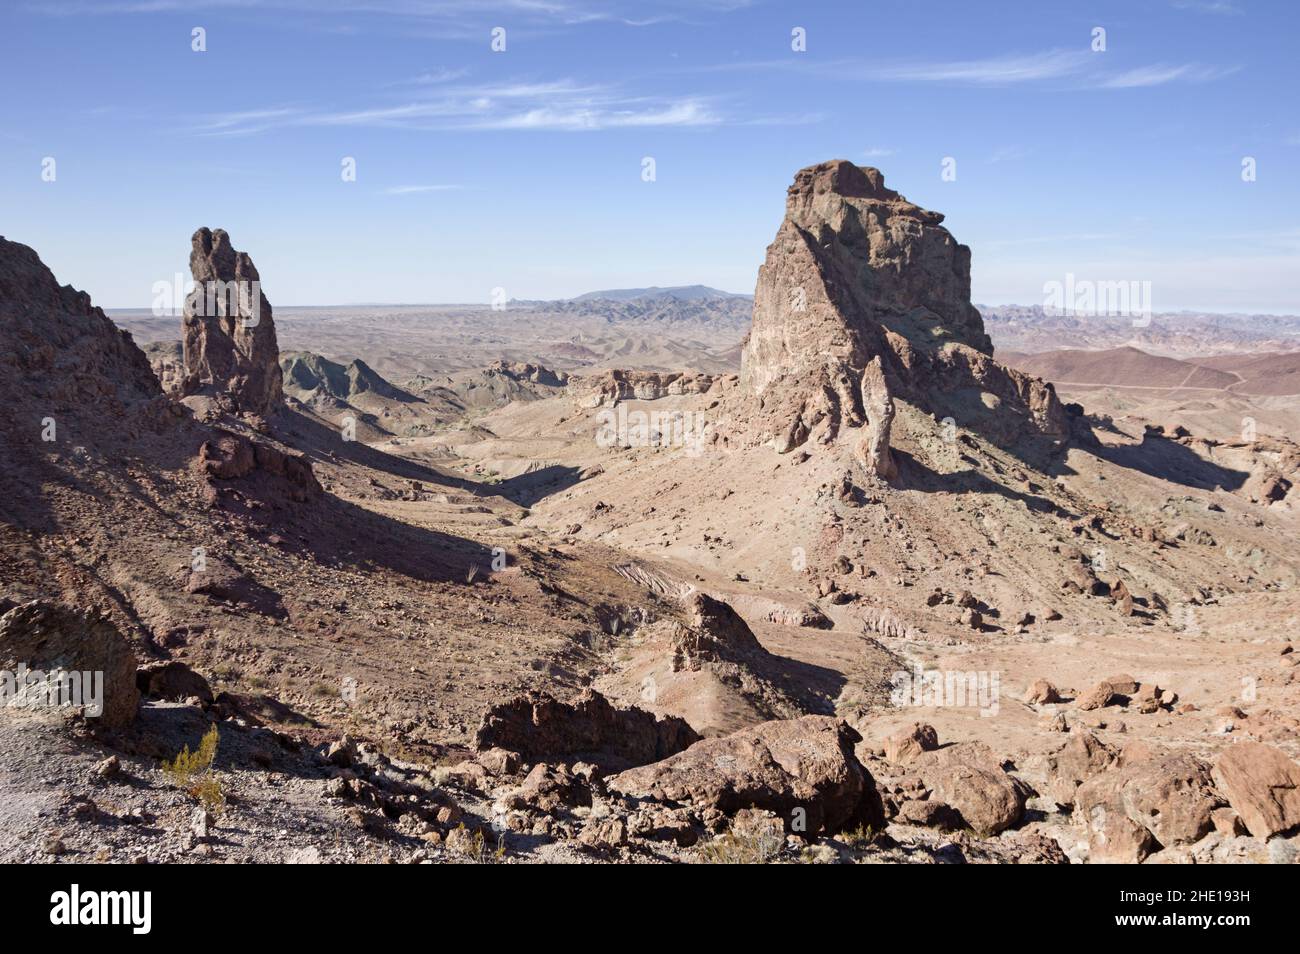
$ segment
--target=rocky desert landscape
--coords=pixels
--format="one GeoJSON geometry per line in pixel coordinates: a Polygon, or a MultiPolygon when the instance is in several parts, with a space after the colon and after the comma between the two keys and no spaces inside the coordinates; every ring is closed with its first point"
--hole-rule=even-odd
{"type": "Polygon", "coordinates": [[[258,237],[206,225],[190,236],[191,293],[181,315],[104,311],[15,235],[0,244],[0,670],[99,674],[100,704],[54,705],[39,683],[8,680],[0,723],[0,859],[9,862],[216,863],[1296,863],[1300,846],[1299,445],[1300,320],[1261,322],[1163,314],[1140,328],[971,303],[971,255],[935,213],[889,188],[880,169],[835,159],[796,171],[750,299],[699,286],[613,290],[573,299],[480,305],[272,308],[277,276],[257,271],[258,237]]]}

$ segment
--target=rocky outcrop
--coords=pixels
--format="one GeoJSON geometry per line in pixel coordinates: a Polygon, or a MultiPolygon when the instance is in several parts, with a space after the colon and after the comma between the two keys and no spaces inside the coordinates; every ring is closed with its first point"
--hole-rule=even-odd
{"type": "Polygon", "coordinates": [[[235,250],[225,230],[201,228],[193,234],[190,267],[195,286],[185,303],[182,344],[185,374],[180,388],[185,395],[201,394],[211,396],[222,406],[236,412],[265,417],[277,410],[283,402],[282,374],[271,306],[262,292],[259,273],[247,253],[235,250]]]}
{"type": "Polygon", "coordinates": [[[595,686],[613,698],[683,718],[704,737],[725,735],[749,724],[801,716],[810,710],[797,699],[798,681],[790,678],[787,661],[766,651],[745,621],[728,603],[694,590],[684,600],[684,620],[662,619],[635,631],[616,671],[600,679],[595,686]]]}
{"type": "Polygon", "coordinates": [[[128,439],[139,415],[160,411],[166,402],[147,359],[126,331],[119,330],[86,293],[59,283],[32,248],[0,237],[0,402],[8,413],[0,415],[0,427],[21,419],[25,442],[39,441],[47,421],[55,426],[54,439],[82,444],[99,443],[116,435],[128,439]],[[69,423],[90,420],[113,421],[114,428],[66,427],[69,423]]]}
{"type": "Polygon", "coordinates": [[[996,363],[979,313],[970,302],[970,251],[942,227],[943,215],[916,206],[886,186],[880,171],[837,160],[800,170],[788,192],[785,217],[761,267],[755,294],[753,324],[743,350],[741,382],[757,402],[760,428],[783,453],[809,441],[834,442],[845,428],[870,426],[861,457],[872,472],[888,473],[893,465],[887,452],[893,397],[901,397],[940,417],[951,416],[961,425],[979,428],[1001,443],[1029,434],[1065,437],[1069,423],[1051,385],[996,363]]]}
{"type": "Polygon", "coordinates": [[[612,406],[627,400],[657,400],[663,397],[705,393],[713,386],[717,376],[702,373],[613,369],[600,375],[581,379],[575,382],[582,393],[581,404],[588,407],[612,406]]]}
{"type": "Polygon", "coordinates": [[[485,374],[501,376],[516,382],[522,382],[552,388],[562,388],[568,384],[568,373],[554,371],[542,365],[529,362],[515,362],[499,360],[483,370],[485,374]]]}
{"type": "Polygon", "coordinates": [[[608,770],[640,765],[667,758],[696,742],[700,738],[684,720],[670,716],[659,718],[643,709],[615,709],[602,694],[588,690],[571,703],[564,703],[545,693],[529,693],[494,707],[485,714],[473,742],[476,751],[498,748],[519,753],[526,761],[588,761],[608,770]]]}
{"type": "Polygon", "coordinates": [[[407,402],[417,400],[414,396],[393,385],[367,365],[364,361],[357,358],[345,365],[330,360],[312,352],[289,352],[281,355],[280,362],[284,388],[303,401],[316,397],[328,398],[341,402],[347,402],[363,394],[372,394],[392,401],[407,402]]]}
{"type": "Polygon", "coordinates": [[[808,716],[793,720],[767,722],[724,737],[702,741],[674,757],[615,775],[606,781],[612,792],[657,802],[685,803],[701,810],[713,809],[730,816],[748,808],[772,811],[784,821],[785,830],[809,836],[863,826],[881,829],[884,822],[883,807],[873,778],[854,755],[854,745],[862,738],[843,721],[823,716],[808,716]]]}
{"type": "Polygon", "coordinates": [[[7,674],[27,673],[24,686],[4,680],[4,705],[40,711],[53,711],[57,714],[81,713],[87,718],[113,728],[125,726],[134,720],[140,697],[136,684],[136,664],[131,644],[105,615],[48,600],[36,600],[14,607],[0,617],[0,670],[7,674]],[[61,677],[52,674],[75,674],[75,689],[61,677]]]}
{"type": "Polygon", "coordinates": [[[297,503],[309,501],[322,494],[323,490],[313,471],[310,461],[305,455],[293,453],[260,438],[253,438],[222,429],[214,429],[209,439],[204,441],[194,462],[196,471],[211,481],[235,480],[256,474],[270,479],[276,496],[284,496],[297,503]]]}
{"type": "Polygon", "coordinates": [[[734,660],[738,657],[766,653],[746,623],[731,606],[702,592],[694,592],[684,603],[690,626],[675,628],[675,668],[697,668],[703,663],[724,660],[734,660]]]}

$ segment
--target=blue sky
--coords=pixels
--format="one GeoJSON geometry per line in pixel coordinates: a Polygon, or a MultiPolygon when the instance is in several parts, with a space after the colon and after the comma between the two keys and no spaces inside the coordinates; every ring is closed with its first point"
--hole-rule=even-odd
{"type": "Polygon", "coordinates": [[[186,269],[189,236],[198,226],[224,227],[256,260],[273,304],[486,301],[497,286],[513,298],[562,297],[601,287],[702,283],[747,293],[781,217],[785,190],[797,168],[832,157],[880,167],[889,184],[920,204],[944,212],[956,238],[972,247],[975,300],[1040,303],[1045,282],[1065,278],[1152,281],[1153,308],[1300,312],[1300,67],[1295,56],[1300,6],[1288,0],[1123,0],[1119,2],[860,0],[844,3],[393,0],[45,0],[7,0],[0,15],[0,234],[35,247],[61,280],[86,289],[104,307],[147,307],[154,283],[186,269]],[[356,158],[356,182],[341,181],[343,157],[356,158]],[[1257,181],[1242,182],[1242,158],[1256,160],[1257,181]],[[192,51],[192,28],[205,29],[207,52],[192,51]],[[956,181],[941,180],[944,157],[956,159],[956,181]],[[642,181],[642,158],[655,158],[655,181],[642,181]],[[491,50],[493,28],[505,28],[505,51],[491,50]],[[792,50],[793,28],[806,31],[806,51],[792,50]],[[1106,51],[1091,50],[1097,26],[1106,29],[1106,51]],[[56,160],[54,182],[41,179],[46,156],[56,160]]]}

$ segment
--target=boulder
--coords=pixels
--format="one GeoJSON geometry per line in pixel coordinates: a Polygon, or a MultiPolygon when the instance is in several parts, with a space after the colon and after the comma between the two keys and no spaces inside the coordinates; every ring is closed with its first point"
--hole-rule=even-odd
{"type": "Polygon", "coordinates": [[[767,656],[766,652],[744,620],[729,604],[697,590],[685,600],[685,609],[690,625],[684,628],[677,649],[688,669],[702,660],[732,659],[738,656],[752,655],[767,656]]]}
{"type": "Polygon", "coordinates": [[[518,772],[521,766],[521,760],[518,753],[499,748],[491,748],[478,754],[476,758],[477,763],[482,766],[487,773],[492,776],[513,775],[518,772]]]}
{"type": "Polygon", "coordinates": [[[731,816],[745,809],[760,809],[780,815],[787,831],[810,836],[864,826],[883,828],[883,807],[873,778],[854,755],[854,744],[862,738],[842,720],[823,716],[807,716],[797,719],[766,722],[723,737],[705,740],[663,761],[622,772],[607,779],[609,791],[655,802],[685,803],[699,810],[712,809],[731,816]]]}
{"type": "MultiPolygon", "coordinates": [[[[20,666],[32,673],[91,673],[89,684],[78,675],[83,705],[61,711],[76,711],[111,728],[123,727],[134,721],[140,697],[136,684],[136,664],[132,646],[107,616],[45,599],[19,604],[0,617],[0,671],[17,674],[20,666]],[[102,698],[95,701],[96,685],[102,690],[102,698]]],[[[7,678],[3,687],[6,703],[35,710],[47,706],[52,693],[38,691],[37,686],[10,686],[7,678]]],[[[47,688],[52,684],[45,678],[38,686],[47,688]]]]}
{"type": "Polygon", "coordinates": [[[1090,711],[1099,709],[1114,705],[1121,705],[1127,700],[1117,692],[1111,683],[1104,681],[1099,683],[1076,699],[1075,704],[1079,709],[1090,711]]]}
{"type": "Polygon", "coordinates": [[[1083,782],[1106,769],[1116,761],[1116,753],[1092,733],[1085,729],[1073,734],[1065,744],[1045,758],[1047,782],[1045,794],[1063,808],[1073,803],[1077,789],[1083,782]]]}
{"type": "Polygon", "coordinates": [[[1136,695],[1141,687],[1141,683],[1129,674],[1125,673],[1106,678],[1104,682],[1110,686],[1113,692],[1123,696],[1130,697],[1136,695]]]}
{"type": "Polygon", "coordinates": [[[1035,705],[1044,705],[1058,703],[1062,701],[1060,694],[1056,687],[1047,680],[1040,678],[1030,685],[1023,700],[1028,704],[1035,705]]]}
{"type": "Polygon", "coordinates": [[[289,499],[301,503],[319,496],[323,490],[306,455],[291,453],[263,439],[255,439],[215,427],[210,438],[201,445],[193,466],[201,474],[209,479],[228,480],[243,478],[253,474],[268,475],[289,499]]]}
{"type": "Polygon", "coordinates": [[[948,831],[960,830],[966,824],[961,814],[945,803],[933,798],[925,800],[906,799],[900,803],[894,823],[935,828],[948,831]]]}
{"type": "Polygon", "coordinates": [[[586,846],[596,848],[616,848],[627,844],[628,836],[627,825],[625,819],[611,816],[589,818],[578,836],[578,841],[586,846]]]}
{"type": "Polygon", "coordinates": [[[520,786],[510,791],[499,799],[501,806],[506,809],[526,809],[551,814],[562,808],[571,808],[592,805],[592,793],[589,779],[571,770],[568,766],[538,763],[527,775],[520,786]]]}
{"type": "Polygon", "coordinates": [[[1223,804],[1213,785],[1208,764],[1190,754],[1173,754],[1106,770],[1081,783],[1075,795],[1075,817],[1087,827],[1091,861],[1137,863],[1161,848],[1194,843],[1214,828],[1213,812],[1223,804]]]}
{"type": "Polygon", "coordinates": [[[949,805],[961,817],[963,824],[982,836],[994,835],[1019,823],[1023,818],[1028,791],[1022,783],[1008,775],[990,749],[981,743],[965,742],[921,754],[911,763],[910,768],[932,792],[931,798],[949,805]]]}
{"type": "Polygon", "coordinates": [[[671,716],[661,717],[637,708],[620,709],[612,706],[604,696],[588,689],[572,703],[563,703],[548,694],[534,691],[491,708],[484,715],[472,746],[480,753],[495,747],[515,752],[528,762],[559,761],[591,761],[607,771],[655,762],[677,753],[699,740],[699,736],[684,720],[671,716]]]}
{"type": "Polygon", "coordinates": [[[1135,611],[1133,595],[1121,578],[1111,585],[1110,596],[1120,614],[1124,616],[1133,616],[1135,611]]]}
{"type": "Polygon", "coordinates": [[[1266,839],[1274,835],[1291,832],[1300,825],[1300,766],[1275,747],[1260,742],[1240,742],[1228,747],[1219,758],[1213,769],[1213,777],[1219,788],[1251,834],[1257,838],[1266,839]]]}
{"type": "Polygon", "coordinates": [[[892,479],[897,473],[897,467],[890,450],[890,432],[895,413],[894,403],[885,378],[880,358],[877,354],[868,364],[861,380],[861,396],[867,420],[866,434],[859,445],[859,456],[863,464],[871,474],[884,480],[892,479]]]}
{"type": "Polygon", "coordinates": [[[924,752],[938,749],[937,733],[933,726],[918,722],[890,736],[885,742],[884,748],[885,758],[892,762],[903,764],[913,760],[924,752]]]}

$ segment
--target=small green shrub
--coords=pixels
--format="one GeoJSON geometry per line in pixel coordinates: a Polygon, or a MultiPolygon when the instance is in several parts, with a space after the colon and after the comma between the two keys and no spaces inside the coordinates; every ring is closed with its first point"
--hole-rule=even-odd
{"type": "Polygon", "coordinates": [[[214,816],[219,815],[225,806],[225,797],[220,781],[212,770],[219,742],[218,726],[213,725],[203,737],[197,749],[191,752],[187,744],[172,761],[164,760],[162,767],[165,774],[175,785],[185,791],[214,816]]]}

